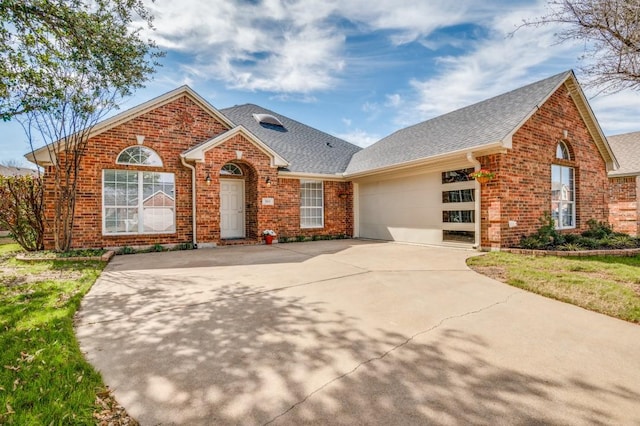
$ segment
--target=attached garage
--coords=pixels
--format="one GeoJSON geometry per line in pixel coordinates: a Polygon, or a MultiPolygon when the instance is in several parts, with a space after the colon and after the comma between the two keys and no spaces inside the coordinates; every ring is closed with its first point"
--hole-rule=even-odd
{"type": "Polygon", "coordinates": [[[475,244],[476,203],[475,182],[467,177],[474,168],[459,168],[454,170],[437,171],[407,176],[384,178],[379,176],[366,179],[356,183],[357,209],[356,207],[356,230],[358,237],[424,244],[475,244]]]}

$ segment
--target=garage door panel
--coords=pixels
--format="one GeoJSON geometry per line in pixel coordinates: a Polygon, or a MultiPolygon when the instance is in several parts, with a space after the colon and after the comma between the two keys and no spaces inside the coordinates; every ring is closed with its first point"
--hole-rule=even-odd
{"type": "Polygon", "coordinates": [[[359,202],[360,236],[364,238],[369,238],[421,243],[442,243],[442,214],[440,182],[440,173],[427,174],[396,179],[359,184],[359,202]]]}

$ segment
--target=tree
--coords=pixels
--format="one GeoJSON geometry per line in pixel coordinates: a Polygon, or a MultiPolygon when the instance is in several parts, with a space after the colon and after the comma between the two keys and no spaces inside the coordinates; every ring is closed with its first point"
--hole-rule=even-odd
{"type": "Polygon", "coordinates": [[[153,43],[140,38],[141,28],[131,29],[140,22],[151,26],[151,17],[141,0],[0,0],[0,83],[0,113],[5,120],[16,118],[22,125],[34,152],[36,146],[43,146],[49,154],[43,182],[47,193],[53,200],[52,206],[47,205],[46,225],[53,235],[56,251],[66,251],[71,249],[78,174],[92,129],[105,115],[118,106],[119,100],[144,84],[154,70],[155,59],[161,55],[153,43]]]}
{"type": "Polygon", "coordinates": [[[628,88],[635,90],[640,90],[640,0],[550,0],[548,3],[551,10],[547,15],[532,21],[525,21],[524,26],[539,26],[551,24],[563,24],[563,29],[555,35],[559,41],[579,40],[585,43],[584,65],[581,70],[591,79],[588,84],[599,87],[606,92],[615,92],[628,88]]]}
{"type": "Polygon", "coordinates": [[[39,176],[26,175],[22,176],[0,176],[0,229],[8,230],[19,245],[28,251],[40,250],[44,248],[43,238],[44,234],[44,228],[42,210],[42,183],[39,176]]]}
{"type": "Polygon", "coordinates": [[[5,121],[28,111],[55,109],[58,102],[66,102],[66,88],[78,74],[91,75],[85,95],[91,97],[93,92],[109,88],[117,91],[120,96],[127,96],[134,88],[139,88],[153,71],[156,57],[162,55],[151,41],[141,39],[141,25],[152,26],[152,17],[141,0],[0,0],[0,115],[5,121]]]}

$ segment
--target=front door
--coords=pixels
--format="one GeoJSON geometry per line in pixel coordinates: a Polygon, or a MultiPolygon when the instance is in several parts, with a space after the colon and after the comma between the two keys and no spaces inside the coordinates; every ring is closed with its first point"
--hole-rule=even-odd
{"type": "Polygon", "coordinates": [[[245,238],[245,222],[244,199],[244,181],[237,179],[220,179],[220,226],[222,239],[241,238],[245,238]]]}

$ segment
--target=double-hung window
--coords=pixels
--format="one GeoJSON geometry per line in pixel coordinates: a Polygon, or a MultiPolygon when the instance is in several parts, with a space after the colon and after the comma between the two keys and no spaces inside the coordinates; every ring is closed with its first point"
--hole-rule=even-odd
{"type": "Polygon", "coordinates": [[[323,183],[322,181],[307,180],[302,180],[300,184],[300,222],[301,228],[322,228],[324,225],[324,206],[323,183]]]}

